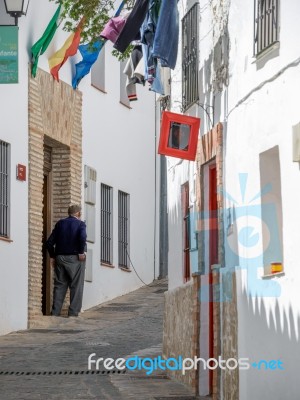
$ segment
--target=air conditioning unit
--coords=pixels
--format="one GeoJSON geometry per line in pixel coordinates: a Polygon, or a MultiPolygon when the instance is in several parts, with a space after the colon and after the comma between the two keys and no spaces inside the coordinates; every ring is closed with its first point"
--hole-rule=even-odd
{"type": "Polygon", "coordinates": [[[97,174],[96,170],[86,165],[84,167],[84,202],[90,204],[95,205],[96,203],[96,188],[97,174]]]}

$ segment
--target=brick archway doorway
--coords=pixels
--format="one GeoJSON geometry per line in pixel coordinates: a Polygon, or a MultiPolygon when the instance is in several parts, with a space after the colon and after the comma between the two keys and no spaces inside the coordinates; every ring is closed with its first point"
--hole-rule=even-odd
{"type": "Polygon", "coordinates": [[[33,326],[35,321],[41,317],[50,313],[52,297],[52,274],[47,257],[43,250],[43,242],[49,234],[57,220],[66,216],[68,207],[72,203],[81,203],[82,161],[82,100],[81,93],[72,89],[72,87],[62,82],[58,83],[53,80],[51,75],[39,69],[36,78],[29,77],[29,224],[28,297],[28,323],[29,327],[33,326]]]}

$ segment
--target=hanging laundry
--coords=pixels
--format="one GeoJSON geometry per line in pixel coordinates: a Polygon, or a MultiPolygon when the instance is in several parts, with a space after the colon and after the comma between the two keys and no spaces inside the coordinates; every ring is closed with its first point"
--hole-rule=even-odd
{"type": "Polygon", "coordinates": [[[128,76],[127,77],[126,86],[126,91],[129,101],[133,101],[137,100],[136,87],[136,83],[144,83],[143,79],[136,73],[136,75],[135,76],[135,71],[139,64],[142,58],[142,50],[140,44],[139,46],[135,46],[125,67],[123,73],[128,76]]]}
{"type": "Polygon", "coordinates": [[[115,43],[118,37],[126,22],[126,18],[125,18],[121,16],[117,16],[119,17],[114,17],[109,20],[100,34],[100,36],[107,40],[109,40],[113,43],[115,43]]]}
{"type": "Polygon", "coordinates": [[[161,95],[162,96],[166,96],[170,95],[171,88],[170,87],[170,81],[171,73],[170,68],[164,67],[161,66],[161,63],[159,59],[157,62],[156,71],[156,75],[154,79],[150,88],[150,90],[155,92],[161,95]]]}
{"type": "Polygon", "coordinates": [[[148,82],[152,84],[155,78],[156,74],[156,66],[157,62],[153,55],[153,45],[156,29],[159,13],[160,6],[161,4],[161,0],[150,0],[149,9],[146,16],[141,28],[141,40],[143,48],[143,53],[146,60],[146,74],[148,82]]]}
{"type": "Polygon", "coordinates": [[[136,79],[137,77],[138,83],[146,84],[145,83],[145,79],[144,70],[145,72],[144,63],[144,58],[142,55],[142,57],[134,71],[133,75],[136,79]]]}
{"type": "Polygon", "coordinates": [[[176,65],[178,50],[179,34],[179,15],[177,5],[177,0],[162,0],[155,34],[153,46],[153,57],[160,58],[162,67],[169,67],[172,69],[174,69],[176,65]]]}
{"type": "Polygon", "coordinates": [[[137,0],[132,10],[127,19],[125,24],[113,47],[122,53],[124,53],[127,48],[132,41],[138,40],[140,35],[139,32],[141,26],[145,18],[149,5],[149,0],[137,0]]]}

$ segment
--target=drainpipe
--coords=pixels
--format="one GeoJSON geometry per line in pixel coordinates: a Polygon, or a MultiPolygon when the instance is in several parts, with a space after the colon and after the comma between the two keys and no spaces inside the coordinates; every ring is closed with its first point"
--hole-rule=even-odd
{"type": "Polygon", "coordinates": [[[167,277],[168,273],[168,224],[167,201],[167,171],[166,156],[160,156],[160,222],[159,220],[160,226],[160,230],[159,235],[160,233],[159,267],[159,279],[167,277]]]}
{"type": "Polygon", "coordinates": [[[155,175],[154,184],[154,199],[155,203],[154,212],[154,264],[154,281],[156,278],[156,240],[157,220],[157,156],[156,152],[157,146],[157,109],[156,94],[154,97],[155,117],[155,125],[154,156],[154,166],[155,172],[154,170],[155,175]]]}

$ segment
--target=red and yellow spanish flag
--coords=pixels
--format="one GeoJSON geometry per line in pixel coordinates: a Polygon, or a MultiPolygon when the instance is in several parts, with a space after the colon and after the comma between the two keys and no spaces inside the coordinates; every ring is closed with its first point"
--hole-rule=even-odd
{"type": "Polygon", "coordinates": [[[55,80],[59,81],[58,73],[63,64],[67,61],[68,57],[75,55],[77,51],[80,41],[80,37],[84,21],[84,17],[83,17],[77,27],[75,31],[68,37],[63,46],[48,59],[50,71],[55,80]]]}

